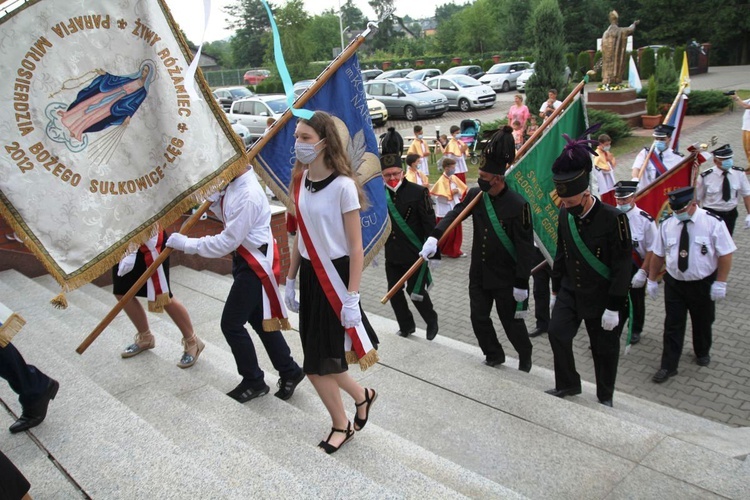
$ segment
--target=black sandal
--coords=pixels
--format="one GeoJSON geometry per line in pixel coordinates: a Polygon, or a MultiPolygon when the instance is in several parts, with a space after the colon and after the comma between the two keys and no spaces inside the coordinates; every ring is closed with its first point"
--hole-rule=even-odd
{"type": "Polygon", "coordinates": [[[340,449],[345,443],[351,440],[354,436],[355,432],[352,428],[351,422],[347,422],[347,430],[337,429],[332,427],[329,435],[326,440],[322,441],[317,446],[321,448],[329,455],[334,453],[340,449]],[[329,442],[335,432],[343,433],[347,436],[345,440],[337,447],[333,446],[329,442]]]}
{"type": "Polygon", "coordinates": [[[371,406],[375,401],[377,397],[377,392],[373,389],[365,388],[365,400],[360,403],[355,403],[355,407],[358,408],[363,405],[366,405],[365,409],[366,411],[365,418],[363,419],[359,418],[358,414],[355,408],[354,427],[355,431],[361,431],[367,423],[369,417],[369,413],[371,406]],[[370,397],[370,393],[367,391],[372,391],[372,397],[370,397]]]}

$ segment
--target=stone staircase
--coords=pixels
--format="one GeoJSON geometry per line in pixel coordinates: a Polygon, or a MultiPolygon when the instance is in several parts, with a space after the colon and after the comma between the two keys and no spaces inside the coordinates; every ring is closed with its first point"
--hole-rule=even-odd
{"type": "MultiPolygon", "coordinates": [[[[234,361],[219,328],[222,307],[232,281],[229,277],[178,267],[171,269],[173,293],[188,307],[197,332],[207,345],[197,365],[185,371],[175,367],[181,353],[180,333],[166,315],[148,314],[158,347],[134,358],[122,361],[118,352],[132,340],[133,327],[122,313],[82,356],[74,349],[115,303],[110,291],[89,284],[67,295],[71,307],[59,312],[47,304],[59,288],[48,275],[32,280],[14,271],[0,272],[0,297],[28,321],[14,342],[26,358],[62,383],[46,421],[29,433],[13,436],[0,428],[0,447],[30,479],[34,498],[332,498],[350,496],[361,498],[542,498],[600,499],[631,498],[748,498],[750,494],[750,435],[747,428],[733,428],[616,392],[614,409],[597,404],[592,384],[584,384],[583,395],[560,401],[542,393],[553,381],[550,371],[534,367],[530,375],[516,371],[514,359],[498,370],[483,366],[478,348],[438,336],[435,342],[424,341],[424,332],[406,340],[392,335],[397,325],[389,319],[369,316],[381,340],[381,363],[364,373],[354,367],[350,372],[367,387],[375,387],[381,393],[367,428],[335,455],[327,456],[315,447],[330,425],[327,414],[311,385],[306,380],[286,403],[270,394],[241,406],[223,394],[239,383],[234,361]]],[[[278,378],[254,333],[252,334],[269,386],[278,378]]],[[[0,384],[0,398],[14,415],[21,410],[7,384],[0,384]]],[[[285,333],[296,360],[303,359],[296,331],[285,333]]],[[[0,411],[0,424],[7,427],[15,417],[0,411]]]]}

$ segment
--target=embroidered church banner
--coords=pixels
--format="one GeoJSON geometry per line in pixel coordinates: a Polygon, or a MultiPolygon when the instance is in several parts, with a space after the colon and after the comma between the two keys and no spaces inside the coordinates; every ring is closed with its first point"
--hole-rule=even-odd
{"type": "Polygon", "coordinates": [[[7,221],[63,287],[69,289],[90,281],[114,265],[128,251],[149,238],[158,224],[167,224],[232,178],[246,163],[244,150],[200,75],[194,85],[202,100],[190,99],[184,78],[192,56],[162,0],[119,1],[101,0],[36,0],[24,4],[0,20],[0,75],[0,210],[7,221]]]}
{"type": "MultiPolygon", "coordinates": [[[[344,62],[303,108],[314,111],[321,110],[330,113],[334,118],[340,136],[352,162],[352,166],[369,201],[369,208],[360,212],[366,266],[374,258],[390,231],[390,221],[387,211],[384,184],[381,176],[377,142],[371,123],[365,94],[363,88],[358,60],[356,54],[344,62]]],[[[256,156],[258,172],[275,193],[290,209],[294,206],[289,191],[292,170],[295,162],[294,150],[296,119],[291,119],[269,141],[256,156]]]]}

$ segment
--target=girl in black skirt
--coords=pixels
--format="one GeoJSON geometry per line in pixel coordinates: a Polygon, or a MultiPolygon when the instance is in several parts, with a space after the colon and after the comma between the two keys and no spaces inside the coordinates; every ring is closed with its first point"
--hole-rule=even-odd
{"type": "Polygon", "coordinates": [[[377,362],[377,338],[362,312],[359,302],[359,291],[364,259],[360,217],[360,209],[367,201],[356,180],[333,118],[318,110],[310,120],[300,119],[296,129],[296,162],[292,176],[291,194],[298,193],[297,217],[299,227],[294,243],[284,296],[289,309],[299,313],[299,327],[304,354],[304,370],[331,416],[332,428],[328,437],[318,445],[329,454],[336,451],[367,423],[371,406],[377,397],[376,390],[363,388],[347,372],[349,362],[358,362],[363,369],[377,362]],[[354,425],[348,420],[341,394],[341,388],[355,401],[354,425]],[[300,303],[295,300],[295,279],[299,269],[300,273],[300,303]],[[347,348],[349,335],[346,330],[360,332],[351,348],[347,348]]]}
{"type": "MultiPolygon", "coordinates": [[[[125,257],[118,265],[113,268],[113,293],[119,301],[123,297],[143,274],[149,266],[146,261],[152,262],[151,258],[153,249],[158,254],[164,250],[167,239],[167,234],[164,230],[159,234],[144,244],[135,252],[125,257]]],[[[149,309],[157,312],[166,311],[183,335],[183,353],[177,366],[181,368],[191,367],[197,360],[205,346],[203,342],[195,335],[190,317],[184,305],[172,296],[171,290],[167,290],[162,297],[157,296],[155,303],[149,303],[149,309]]],[[[134,298],[123,309],[136,328],[136,333],[134,343],[128,346],[120,355],[124,358],[130,358],[155,347],[155,338],[151,332],[145,310],[138,300],[134,298]]],[[[169,280],[169,258],[160,267],[164,270],[155,272],[154,277],[163,272],[168,288],[169,280]]],[[[136,293],[136,297],[147,297],[148,284],[146,284],[136,293]]]]}

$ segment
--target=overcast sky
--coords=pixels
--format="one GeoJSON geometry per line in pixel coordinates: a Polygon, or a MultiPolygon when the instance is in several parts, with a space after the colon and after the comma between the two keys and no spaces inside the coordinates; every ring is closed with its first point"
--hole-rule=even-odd
{"type": "MultiPolygon", "coordinates": [[[[191,41],[199,44],[204,23],[203,19],[203,0],[166,0],[175,19],[191,41]]],[[[237,0],[211,0],[211,15],[205,41],[212,41],[222,39],[232,35],[232,32],[225,29],[227,24],[223,8],[237,0]]],[[[409,16],[415,19],[434,16],[435,8],[440,5],[451,3],[452,0],[430,0],[408,1],[398,0],[394,2],[396,6],[396,14],[400,16],[409,16]]],[[[304,0],[306,11],[312,15],[319,14],[331,8],[338,11],[339,5],[339,0],[304,0]]],[[[359,8],[368,19],[375,19],[375,14],[368,4],[366,0],[354,0],[355,5],[359,8]]],[[[456,0],[456,4],[463,4],[467,0],[456,0]]],[[[283,4],[284,2],[278,0],[274,3],[283,4]]]]}

